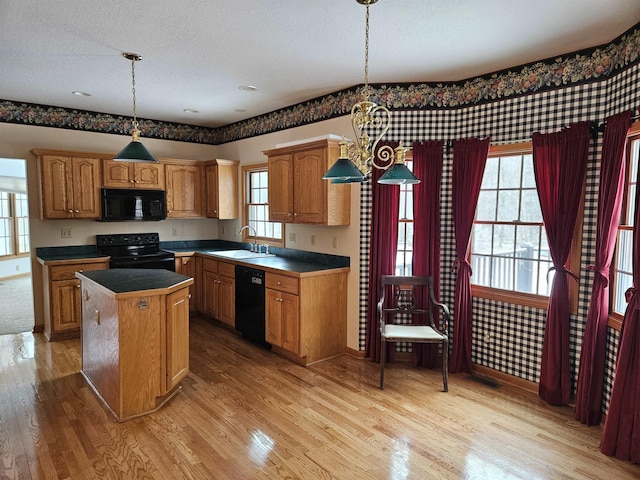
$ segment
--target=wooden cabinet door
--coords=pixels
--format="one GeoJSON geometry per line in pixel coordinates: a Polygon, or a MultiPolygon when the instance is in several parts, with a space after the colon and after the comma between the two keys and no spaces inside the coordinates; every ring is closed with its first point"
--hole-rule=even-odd
{"type": "Polygon", "coordinates": [[[50,298],[52,313],[52,324],[51,326],[52,332],[58,333],[79,328],[82,315],[82,310],[80,295],[80,284],[79,280],[61,280],[52,282],[52,289],[50,298]]]}
{"type": "Polygon", "coordinates": [[[192,311],[196,310],[196,283],[198,283],[196,264],[196,257],[192,255],[190,256],[181,256],[175,258],[175,268],[177,273],[194,278],[194,283],[188,287],[191,295],[189,304],[192,311]]]}
{"type": "Polygon", "coordinates": [[[217,294],[218,298],[217,313],[216,319],[235,328],[235,280],[232,278],[224,276],[219,276],[218,281],[218,290],[217,294]]]}
{"type": "Polygon", "coordinates": [[[74,218],[93,219],[98,219],[101,215],[100,196],[101,174],[101,164],[99,159],[89,158],[72,158],[73,181],[72,185],[73,193],[73,204],[74,218]]]}
{"type": "Polygon", "coordinates": [[[132,188],[134,185],[134,164],[130,162],[122,162],[109,159],[105,159],[102,164],[103,168],[103,186],[110,188],[132,188]]]}
{"type": "Polygon", "coordinates": [[[300,354],[299,347],[299,296],[281,292],[282,320],[281,347],[296,354],[300,354]]]}
{"type": "Polygon", "coordinates": [[[202,170],[200,166],[168,164],[165,167],[167,206],[167,217],[174,218],[202,217],[202,170]]]}
{"type": "Polygon", "coordinates": [[[279,222],[294,222],[294,204],[293,171],[293,155],[289,154],[272,156],[268,158],[268,177],[269,211],[269,220],[279,222]]]}
{"type": "Polygon", "coordinates": [[[206,184],[206,216],[209,218],[219,218],[219,207],[218,176],[218,165],[210,165],[205,168],[206,184]]]}
{"type": "Polygon", "coordinates": [[[265,338],[268,343],[278,346],[282,346],[282,314],[283,308],[282,299],[279,292],[275,290],[267,289],[265,291],[265,338]]]}
{"type": "Polygon", "coordinates": [[[189,289],[185,288],[168,295],[167,296],[166,359],[166,388],[165,393],[172,389],[187,375],[189,368],[189,289]]]}
{"type": "Polygon", "coordinates": [[[136,188],[147,189],[165,189],[165,172],[163,164],[145,163],[136,163],[134,166],[134,184],[136,188]]]}
{"type": "Polygon", "coordinates": [[[328,181],[322,179],[327,169],[326,148],[294,153],[293,174],[294,223],[322,224],[327,222],[326,203],[328,181]]]}
{"type": "Polygon", "coordinates": [[[216,318],[217,314],[218,278],[218,274],[205,270],[202,274],[202,307],[204,312],[212,317],[216,318]]]}
{"type": "Polygon", "coordinates": [[[73,212],[72,161],[70,157],[54,156],[43,156],[40,161],[41,190],[42,214],[42,219],[64,219],[73,218],[73,212]]]}

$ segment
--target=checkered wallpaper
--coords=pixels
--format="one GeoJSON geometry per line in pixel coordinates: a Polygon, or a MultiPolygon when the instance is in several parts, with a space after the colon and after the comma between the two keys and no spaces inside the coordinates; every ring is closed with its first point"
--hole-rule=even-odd
{"type": "MultiPolygon", "coordinates": [[[[391,128],[384,138],[410,145],[415,141],[491,137],[492,143],[511,143],[530,140],[533,132],[551,132],[578,121],[594,121],[600,123],[608,116],[626,109],[636,109],[640,103],[640,64],[637,64],[605,80],[456,109],[394,111],[391,128]]],[[[538,309],[483,299],[474,298],[472,361],[478,364],[531,381],[538,381],[546,311],[538,309]]],[[[591,144],[586,184],[583,221],[581,268],[577,315],[571,317],[570,340],[573,386],[574,392],[580,350],[594,275],[585,268],[594,261],[597,207],[599,161],[602,139],[601,133],[591,144]]],[[[452,308],[454,304],[455,274],[451,270],[455,257],[455,244],[453,227],[451,194],[452,168],[452,152],[445,151],[441,197],[442,252],[441,257],[441,299],[452,308]]],[[[371,210],[371,190],[368,184],[361,189],[360,274],[360,349],[364,350],[366,319],[369,237],[371,210]]],[[[605,387],[605,403],[608,408],[617,350],[618,332],[609,332],[605,387]]]]}

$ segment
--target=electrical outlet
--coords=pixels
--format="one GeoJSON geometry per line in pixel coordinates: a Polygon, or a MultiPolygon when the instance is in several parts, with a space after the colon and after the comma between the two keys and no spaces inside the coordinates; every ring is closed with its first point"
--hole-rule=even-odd
{"type": "Polygon", "coordinates": [[[61,228],[61,238],[70,238],[72,237],[71,228],[61,228]]]}
{"type": "Polygon", "coordinates": [[[172,236],[176,237],[180,236],[180,229],[177,227],[173,227],[172,230],[172,236]]]}
{"type": "Polygon", "coordinates": [[[336,236],[334,236],[332,240],[332,245],[334,249],[337,249],[338,247],[338,237],[336,236]]]}
{"type": "Polygon", "coordinates": [[[20,265],[15,265],[16,272],[17,271],[21,270],[20,269],[20,265]]]}
{"type": "Polygon", "coordinates": [[[289,235],[289,242],[294,243],[296,243],[296,233],[294,232],[290,232],[289,235]]]}
{"type": "Polygon", "coordinates": [[[485,333],[484,336],[484,342],[487,344],[491,343],[491,337],[489,333],[485,333]]]}
{"type": "Polygon", "coordinates": [[[310,242],[312,246],[315,246],[316,244],[316,237],[315,235],[311,235],[310,238],[310,242]]]}

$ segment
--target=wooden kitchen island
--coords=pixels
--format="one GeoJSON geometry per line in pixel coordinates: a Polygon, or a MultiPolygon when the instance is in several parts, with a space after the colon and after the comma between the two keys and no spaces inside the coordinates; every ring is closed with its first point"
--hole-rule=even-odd
{"type": "Polygon", "coordinates": [[[153,269],[112,269],[77,272],[76,277],[81,281],[82,313],[81,339],[82,343],[82,374],[92,388],[119,421],[123,421],[156,411],[180,390],[179,382],[187,375],[189,366],[189,287],[193,282],[192,278],[165,270],[153,269]]]}

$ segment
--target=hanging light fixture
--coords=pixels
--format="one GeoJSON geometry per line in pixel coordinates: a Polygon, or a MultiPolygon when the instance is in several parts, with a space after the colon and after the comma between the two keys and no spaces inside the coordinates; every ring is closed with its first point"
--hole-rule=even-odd
{"type": "Polygon", "coordinates": [[[142,162],[146,162],[159,163],[158,159],[140,142],[139,138],[140,132],[138,126],[136,111],[135,73],[135,62],[142,60],[142,56],[137,53],[126,52],[121,55],[131,61],[132,69],[132,76],[133,120],[132,125],[133,129],[132,134],[132,141],[113,158],[117,161],[142,162]]]}
{"type": "Polygon", "coordinates": [[[368,81],[369,14],[369,6],[379,0],[355,0],[366,7],[365,48],[365,57],[363,101],[354,104],[351,110],[351,121],[356,141],[350,142],[343,140],[340,144],[340,155],[338,159],[322,179],[332,180],[332,183],[344,183],[363,182],[370,177],[371,169],[375,168],[386,171],[377,183],[386,184],[413,184],[421,182],[407,167],[405,163],[405,155],[409,149],[400,145],[394,149],[386,145],[376,150],[377,145],[388,130],[391,122],[391,114],[388,109],[369,100],[370,92],[368,81]]]}

